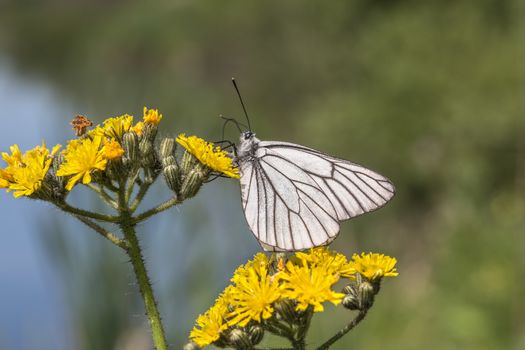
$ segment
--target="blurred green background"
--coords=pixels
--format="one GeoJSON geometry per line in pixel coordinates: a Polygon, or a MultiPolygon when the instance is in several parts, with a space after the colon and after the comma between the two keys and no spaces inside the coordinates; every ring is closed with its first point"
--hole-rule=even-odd
{"type": "MultiPolygon", "coordinates": [[[[519,0],[398,1],[394,0],[314,1],[100,1],[2,1],[0,5],[0,60],[17,78],[48,85],[59,102],[44,117],[56,130],[57,143],[72,137],[68,122],[78,112],[100,123],[106,117],[127,113],[140,117],[143,105],[160,109],[164,116],[161,126],[162,135],[195,134],[213,140],[219,140],[222,124],[217,115],[243,117],[229,78],[237,78],[258,136],[267,140],[285,140],[309,146],[368,166],[390,177],[398,189],[394,201],[381,210],[345,223],[333,248],[350,256],[353,252],[376,251],[397,257],[400,277],[386,281],[372,311],[363,324],[332,349],[525,349],[525,105],[525,4],[519,0]]],[[[204,311],[226,284],[235,267],[244,262],[259,249],[242,216],[238,185],[233,179],[212,182],[193,200],[139,227],[148,263],[173,350],[182,347],[197,315],[204,311]]],[[[125,255],[62,214],[48,209],[33,221],[34,236],[58,277],[67,326],[52,347],[23,345],[28,349],[93,349],[151,349],[141,303],[125,255]]],[[[315,319],[308,344],[321,344],[351,317],[341,309],[329,308],[315,319]]],[[[87,207],[96,207],[96,200],[81,192],[73,198],[87,207]]],[[[162,184],[156,188],[150,206],[165,194],[162,184]]],[[[232,127],[226,136],[236,142],[238,132],[232,127]]],[[[23,116],[1,114],[2,121],[23,116]]],[[[37,144],[49,135],[40,135],[31,142],[37,144]]],[[[1,194],[1,202],[13,201],[9,195],[1,194]]],[[[9,237],[4,234],[2,246],[9,247],[9,237]]],[[[10,338],[9,332],[0,332],[0,340],[10,338]]],[[[26,327],[23,338],[36,334],[26,327]]],[[[5,324],[11,315],[0,312],[5,324]]]]}

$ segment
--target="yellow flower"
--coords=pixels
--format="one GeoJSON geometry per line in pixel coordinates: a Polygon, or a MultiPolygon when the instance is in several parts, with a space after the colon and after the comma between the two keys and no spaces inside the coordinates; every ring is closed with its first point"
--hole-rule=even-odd
{"type": "Polygon", "coordinates": [[[137,122],[131,129],[131,131],[132,131],[139,136],[142,135],[144,127],[144,122],[140,121],[141,122],[137,122]]]}
{"type": "Polygon", "coordinates": [[[224,318],[227,311],[227,305],[222,302],[218,302],[213,306],[204,314],[200,315],[197,319],[196,324],[190,334],[190,338],[201,347],[207,346],[208,345],[219,339],[221,332],[227,329],[227,325],[224,318]]]}
{"type": "Polygon", "coordinates": [[[104,144],[103,149],[102,148],[104,158],[109,159],[107,160],[112,160],[121,158],[124,153],[124,150],[119,143],[115,140],[109,140],[104,144]]]}
{"type": "Polygon", "coordinates": [[[13,155],[9,155],[9,154],[4,152],[2,153],[2,157],[4,160],[8,165],[8,167],[15,167],[19,166],[20,163],[22,163],[22,155],[18,145],[14,144],[16,145],[10,146],[10,150],[12,154],[13,155]]]}
{"type": "Polygon", "coordinates": [[[336,274],[341,277],[354,279],[356,271],[352,264],[347,259],[344,255],[330,250],[326,247],[311,248],[308,252],[297,252],[295,257],[312,267],[319,267],[325,270],[327,273],[336,274]]]}
{"type": "Polygon", "coordinates": [[[97,124],[96,128],[86,133],[92,138],[99,136],[105,136],[106,138],[115,139],[119,141],[122,140],[122,136],[131,129],[133,121],[133,116],[126,114],[121,116],[109,118],[104,121],[102,127],[97,124]]]}
{"type": "Polygon", "coordinates": [[[0,188],[8,188],[10,183],[7,179],[10,175],[6,173],[3,169],[0,169],[0,188]]]}
{"type": "Polygon", "coordinates": [[[159,113],[157,109],[149,109],[146,107],[144,107],[144,114],[143,119],[144,123],[146,123],[156,125],[160,122],[162,118],[162,114],[159,114],[159,113]]]}
{"type": "Polygon", "coordinates": [[[44,143],[42,146],[38,146],[33,149],[28,151],[22,155],[17,145],[11,146],[10,148],[12,155],[3,152],[2,156],[8,165],[5,169],[0,169],[0,188],[7,188],[8,191],[14,191],[13,195],[16,199],[21,196],[29,196],[39,190],[46,175],[52,163],[52,158],[61,146],[59,145],[54,146],[50,153],[44,143]]]}
{"type": "Polygon", "coordinates": [[[104,152],[101,148],[103,137],[101,136],[95,136],[92,140],[88,138],[81,140],[74,140],[70,141],[64,153],[65,161],[61,166],[57,172],[57,176],[72,176],[67,183],[66,188],[69,192],[74,187],[76,183],[82,179],[82,184],[87,184],[91,182],[91,172],[98,170],[104,171],[108,160],[104,156],[104,152]]]}
{"type": "Polygon", "coordinates": [[[224,174],[233,178],[239,178],[239,172],[238,168],[233,167],[233,162],[226,152],[218,146],[214,148],[212,143],[207,142],[199,137],[193,136],[186,137],[185,134],[181,134],[176,139],[178,143],[182,145],[185,149],[199,160],[204,165],[213,170],[224,174]]]}
{"type": "Polygon", "coordinates": [[[339,279],[339,275],[328,273],[323,266],[309,266],[306,261],[301,261],[301,264],[296,265],[292,261],[288,261],[286,265],[286,271],[279,274],[279,279],[283,281],[281,286],[282,292],[282,296],[286,298],[295,300],[298,302],[296,310],[305,310],[311,305],[316,313],[324,310],[322,302],[329,301],[336,305],[340,302],[345,295],[341,293],[336,293],[330,289],[339,279]]]}
{"type": "Polygon", "coordinates": [[[268,258],[262,252],[255,256],[254,260],[249,262],[244,266],[237,269],[232,279],[235,285],[228,290],[228,299],[232,310],[228,315],[229,320],[228,325],[237,325],[244,327],[252,320],[259,322],[272,316],[274,310],[271,304],[280,298],[280,291],[278,281],[270,276],[268,269],[268,258]]]}
{"type": "Polygon", "coordinates": [[[394,258],[387,256],[383,254],[371,253],[367,254],[363,253],[360,256],[356,254],[353,255],[351,264],[352,264],[356,271],[369,280],[374,280],[379,279],[383,277],[389,277],[398,276],[398,273],[395,267],[397,260],[394,258]]]}

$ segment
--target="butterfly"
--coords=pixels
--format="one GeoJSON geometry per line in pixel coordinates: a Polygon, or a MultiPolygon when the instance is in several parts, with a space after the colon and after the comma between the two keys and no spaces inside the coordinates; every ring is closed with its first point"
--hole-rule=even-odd
{"type": "Polygon", "coordinates": [[[272,251],[297,251],[328,244],[336,238],[339,232],[341,222],[375,210],[385,205],[395,195],[395,187],[389,179],[371,170],[352,162],[334,157],[304,146],[287,142],[259,140],[252,131],[243,101],[233,80],[247,119],[249,131],[241,132],[239,144],[234,148],[234,160],[239,168],[242,204],[246,220],[251,230],[263,248],[272,251]]]}

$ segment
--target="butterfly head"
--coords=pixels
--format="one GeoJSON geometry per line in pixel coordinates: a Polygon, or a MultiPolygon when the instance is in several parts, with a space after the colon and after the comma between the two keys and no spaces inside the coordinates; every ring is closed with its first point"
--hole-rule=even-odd
{"type": "Polygon", "coordinates": [[[255,133],[254,133],[251,131],[245,131],[241,133],[241,138],[240,136],[241,141],[247,141],[253,139],[255,137],[255,133]]]}
{"type": "Polygon", "coordinates": [[[260,140],[257,139],[252,131],[243,131],[240,136],[240,142],[237,148],[236,154],[238,159],[242,159],[254,157],[253,156],[260,140]]]}

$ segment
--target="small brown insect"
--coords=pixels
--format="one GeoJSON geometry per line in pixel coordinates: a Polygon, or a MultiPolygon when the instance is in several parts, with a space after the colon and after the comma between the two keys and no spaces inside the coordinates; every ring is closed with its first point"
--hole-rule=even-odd
{"type": "Polygon", "coordinates": [[[92,126],[93,124],[88,118],[82,115],[77,115],[71,122],[72,127],[73,125],[73,130],[75,130],[76,136],[79,137],[85,134],[86,132],[86,128],[92,126]]]}

